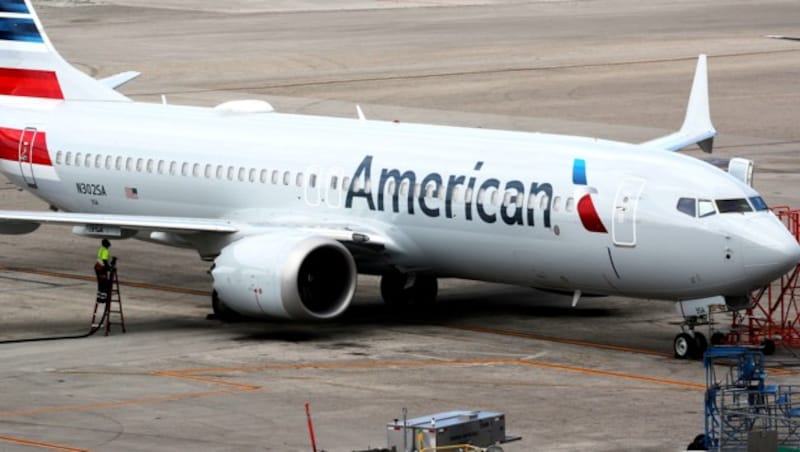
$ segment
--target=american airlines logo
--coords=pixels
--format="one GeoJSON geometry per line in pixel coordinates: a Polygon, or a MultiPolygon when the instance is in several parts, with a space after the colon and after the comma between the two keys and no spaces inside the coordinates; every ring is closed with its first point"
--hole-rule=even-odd
{"type": "Polygon", "coordinates": [[[607,230],[600,219],[592,200],[591,195],[598,192],[594,187],[588,185],[586,173],[586,162],[582,159],[574,159],[573,166],[573,184],[579,187],[584,187],[578,201],[577,208],[580,220],[585,229],[591,232],[607,233],[607,230]]]}
{"type": "Polygon", "coordinates": [[[390,211],[398,213],[402,210],[411,215],[418,213],[433,218],[455,218],[462,215],[468,221],[475,219],[491,224],[500,221],[508,225],[535,226],[535,213],[540,210],[544,228],[551,228],[551,213],[553,189],[551,184],[535,182],[525,183],[519,180],[509,180],[504,183],[496,178],[482,176],[480,172],[484,163],[480,161],[476,162],[471,173],[466,174],[444,175],[434,172],[419,176],[415,171],[395,168],[381,168],[373,171],[373,155],[366,155],[355,171],[348,189],[345,206],[352,209],[355,202],[362,200],[371,211],[390,211]],[[371,189],[377,180],[377,190],[371,189]],[[379,177],[375,180],[372,175],[380,173],[379,177]],[[489,202],[494,198],[498,202],[489,202]]]}

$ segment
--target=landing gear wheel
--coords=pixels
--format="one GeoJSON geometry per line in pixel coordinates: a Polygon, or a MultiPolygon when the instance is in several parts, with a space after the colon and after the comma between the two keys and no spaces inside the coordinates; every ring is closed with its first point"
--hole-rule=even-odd
{"type": "Polygon", "coordinates": [[[438,283],[435,277],[427,275],[404,274],[399,272],[392,272],[383,275],[381,279],[381,294],[384,301],[387,305],[393,308],[399,308],[406,307],[410,305],[421,305],[430,304],[435,302],[438,290],[438,283]]]}
{"type": "Polygon", "coordinates": [[[214,319],[226,322],[234,322],[242,320],[242,316],[225,305],[223,301],[219,297],[217,291],[213,289],[212,294],[212,307],[213,313],[208,316],[209,319],[214,319]]]}
{"type": "Polygon", "coordinates": [[[724,333],[717,331],[712,334],[710,340],[711,344],[715,346],[723,344],[725,342],[726,336],[724,333]]]}
{"type": "Polygon", "coordinates": [[[675,358],[680,359],[688,359],[695,356],[697,347],[694,338],[690,335],[686,333],[680,333],[675,338],[673,344],[673,349],[675,358]]]}
{"type": "Polygon", "coordinates": [[[705,446],[705,436],[704,434],[700,434],[695,437],[695,438],[692,443],[691,443],[687,446],[687,450],[703,450],[703,451],[707,450],[705,446]]]}
{"type": "Polygon", "coordinates": [[[769,339],[764,339],[761,344],[762,348],[762,352],[767,356],[770,356],[774,354],[776,350],[776,345],[774,341],[775,340],[769,339]]]}
{"type": "Polygon", "coordinates": [[[697,357],[702,357],[704,353],[708,348],[708,342],[706,338],[703,334],[699,332],[694,332],[694,340],[696,348],[696,353],[697,357]]]}

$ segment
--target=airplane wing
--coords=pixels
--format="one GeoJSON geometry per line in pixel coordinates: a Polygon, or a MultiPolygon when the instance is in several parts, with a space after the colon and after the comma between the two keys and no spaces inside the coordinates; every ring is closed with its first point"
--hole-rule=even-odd
{"type": "Polygon", "coordinates": [[[180,234],[207,233],[254,235],[280,229],[301,230],[348,244],[372,248],[383,248],[390,240],[378,232],[346,224],[332,223],[316,223],[299,219],[284,220],[276,219],[268,222],[250,223],[221,219],[105,214],[32,211],[0,211],[0,234],[24,234],[32,232],[42,224],[50,224],[79,227],[85,235],[114,235],[114,227],[119,235],[121,229],[136,231],[169,232],[180,234]]]}
{"type": "Polygon", "coordinates": [[[218,219],[208,219],[150,216],[97,214],[83,213],[20,211],[0,211],[0,233],[7,234],[17,234],[30,232],[36,229],[40,224],[50,224],[78,226],[101,227],[105,226],[147,231],[166,231],[178,233],[213,232],[222,233],[234,233],[240,229],[230,221],[218,219]]]}
{"type": "Polygon", "coordinates": [[[685,117],[683,124],[679,131],[656,139],[641,143],[642,146],[672,151],[677,151],[693,144],[697,144],[705,153],[711,153],[716,132],[710,120],[706,56],[702,54],[698,58],[697,65],[685,117]]]}

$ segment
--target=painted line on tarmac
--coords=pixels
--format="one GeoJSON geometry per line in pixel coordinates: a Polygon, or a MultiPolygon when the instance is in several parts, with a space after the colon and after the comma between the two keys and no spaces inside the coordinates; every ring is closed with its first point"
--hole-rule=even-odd
{"type": "Polygon", "coordinates": [[[442,361],[438,360],[428,361],[403,361],[369,362],[323,363],[269,365],[233,367],[203,368],[177,370],[161,372],[173,376],[185,376],[208,373],[243,372],[256,372],[274,370],[309,370],[318,369],[325,370],[348,369],[360,369],[402,367],[410,368],[417,367],[449,366],[460,365],[516,365],[533,367],[599,376],[633,380],[664,385],[676,386],[704,391],[705,385],[690,382],[636,374],[611,371],[532,360],[522,359],[496,358],[498,359],[470,359],[442,361]]]}
{"type": "Polygon", "coordinates": [[[89,452],[89,449],[76,448],[74,447],[63,445],[29,440],[22,438],[13,437],[0,435],[0,442],[44,449],[68,452],[89,452]]]}
{"type": "Polygon", "coordinates": [[[663,352],[637,348],[572,339],[541,335],[529,333],[467,325],[442,325],[447,328],[459,330],[484,333],[507,336],[558,343],[603,349],[631,353],[644,354],[654,356],[672,357],[672,354],[663,352]]]}
{"type": "Polygon", "coordinates": [[[705,390],[705,385],[682,381],[636,374],[610,371],[532,360],[499,358],[497,359],[465,359],[457,360],[357,362],[259,365],[255,366],[195,368],[186,369],[153,371],[149,375],[160,377],[175,378],[200,383],[226,387],[219,390],[168,395],[164,396],[77,405],[61,406],[4,412],[0,412],[0,418],[80,411],[87,411],[207,397],[213,396],[238,394],[263,390],[261,386],[234,382],[217,378],[207,377],[201,374],[240,372],[248,373],[269,371],[298,370],[374,369],[395,367],[416,368],[450,366],[501,365],[510,365],[539,368],[543,369],[630,380],[695,390],[705,390]]]}

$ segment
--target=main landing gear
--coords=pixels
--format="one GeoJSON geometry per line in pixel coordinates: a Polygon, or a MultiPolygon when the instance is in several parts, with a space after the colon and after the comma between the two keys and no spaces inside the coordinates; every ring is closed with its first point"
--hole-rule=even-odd
{"type": "Polygon", "coordinates": [[[387,305],[391,308],[401,309],[414,305],[428,305],[435,302],[438,290],[438,285],[436,277],[429,275],[414,273],[389,272],[382,276],[380,285],[382,298],[387,305]]]}
{"type": "Polygon", "coordinates": [[[683,332],[677,335],[673,342],[673,349],[675,358],[682,359],[694,359],[702,357],[708,346],[708,341],[704,334],[693,330],[693,327],[683,328],[683,332]]]}
{"type": "Polygon", "coordinates": [[[230,308],[220,299],[216,290],[213,290],[211,295],[212,301],[212,308],[213,314],[208,315],[208,319],[214,319],[226,322],[235,322],[240,321],[244,318],[239,314],[230,308]]]}

